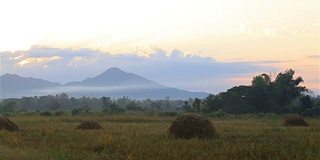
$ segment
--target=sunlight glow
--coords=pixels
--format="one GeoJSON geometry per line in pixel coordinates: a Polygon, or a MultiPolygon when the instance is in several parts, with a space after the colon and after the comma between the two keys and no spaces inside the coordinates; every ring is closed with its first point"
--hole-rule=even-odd
{"type": "MultiPolygon", "coordinates": [[[[89,49],[112,54],[134,54],[149,58],[160,51],[167,56],[175,49],[182,51],[183,55],[209,57],[215,61],[227,63],[233,61],[250,62],[279,67],[279,71],[283,71],[289,67],[298,70],[308,79],[319,79],[319,58],[312,59],[303,58],[312,55],[319,55],[320,23],[320,0],[308,0],[304,1],[294,0],[265,1],[247,0],[230,1],[220,0],[199,0],[195,1],[175,0],[163,0],[159,1],[139,0],[132,1],[128,0],[92,0],[88,1],[76,0],[9,0],[0,2],[0,58],[17,51],[22,52],[15,55],[10,55],[6,58],[14,62],[15,66],[25,67],[37,63],[39,68],[51,68],[50,62],[62,59],[58,55],[42,56],[33,56],[22,54],[36,46],[45,46],[49,48],[58,48],[74,50],[81,49],[89,49]],[[263,63],[267,61],[279,61],[279,63],[263,63]],[[306,66],[311,65],[316,67],[306,66]]],[[[66,66],[74,68],[82,63],[89,65],[99,61],[95,58],[80,55],[67,62],[66,66]]],[[[1,69],[10,68],[1,64],[1,69]]],[[[312,86],[319,81],[313,80],[312,86]]]]}
{"type": "Polygon", "coordinates": [[[27,64],[38,63],[46,63],[52,61],[61,59],[61,57],[57,56],[52,56],[54,57],[46,58],[27,58],[17,63],[21,66],[21,67],[27,64]]]}

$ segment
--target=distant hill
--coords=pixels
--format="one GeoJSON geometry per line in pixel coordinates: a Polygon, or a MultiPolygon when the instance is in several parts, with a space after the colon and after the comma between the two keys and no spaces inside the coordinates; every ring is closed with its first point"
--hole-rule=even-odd
{"type": "Polygon", "coordinates": [[[126,86],[130,85],[131,86],[135,85],[139,85],[143,86],[150,85],[161,87],[165,87],[164,86],[152,81],[132,73],[127,73],[119,69],[119,68],[114,67],[107,70],[101,74],[97,76],[92,78],[88,78],[80,82],[71,82],[66,84],[66,86],[78,86],[76,85],[85,86],[120,86],[124,85],[126,86]]]}
{"type": "Polygon", "coordinates": [[[184,90],[168,87],[165,86],[135,74],[125,72],[118,68],[114,67],[107,70],[101,74],[95,77],[86,79],[78,82],[71,82],[64,85],[39,79],[21,77],[17,75],[7,74],[0,76],[1,84],[1,99],[8,98],[15,98],[25,96],[45,95],[52,94],[67,93],[69,96],[78,97],[86,96],[99,98],[103,96],[108,96],[112,98],[117,98],[125,96],[134,99],[162,99],[168,96],[172,99],[185,99],[198,97],[203,98],[209,94],[202,92],[192,92],[184,90]]]}
{"type": "Polygon", "coordinates": [[[27,78],[14,74],[10,74],[9,73],[2,75],[0,78],[1,86],[0,84],[0,88],[1,94],[0,92],[1,99],[4,98],[13,98],[17,97],[28,96],[39,95],[38,90],[42,90],[48,88],[58,87],[62,86],[61,84],[57,83],[53,83],[45,80],[33,78],[31,77],[27,78]]]}

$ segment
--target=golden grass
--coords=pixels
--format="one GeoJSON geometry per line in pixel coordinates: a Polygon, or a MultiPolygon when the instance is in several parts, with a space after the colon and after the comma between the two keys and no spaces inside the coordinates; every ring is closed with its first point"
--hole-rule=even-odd
{"type": "Polygon", "coordinates": [[[167,131],[171,123],[176,117],[166,117],[135,115],[89,116],[70,117],[72,116],[51,117],[29,116],[20,115],[9,118],[21,128],[19,132],[0,131],[0,159],[138,159],[250,159],[319,159],[320,155],[320,119],[306,119],[310,125],[309,127],[287,127],[283,126],[283,118],[264,118],[246,117],[215,119],[211,119],[218,135],[211,140],[195,139],[188,140],[168,138],[167,131]],[[104,129],[100,130],[74,130],[81,121],[92,120],[99,122],[104,129]]]}

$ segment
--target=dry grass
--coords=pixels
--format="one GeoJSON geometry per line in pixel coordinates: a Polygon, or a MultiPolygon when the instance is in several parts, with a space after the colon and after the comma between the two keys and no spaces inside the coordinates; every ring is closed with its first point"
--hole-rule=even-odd
{"type": "Polygon", "coordinates": [[[168,134],[176,138],[190,139],[193,138],[204,138],[209,139],[213,138],[216,134],[216,132],[211,122],[207,119],[200,115],[196,114],[185,114],[175,119],[171,124],[168,130],[168,134]]]}
{"type": "Polygon", "coordinates": [[[98,129],[103,129],[98,122],[94,121],[85,121],[83,122],[79,125],[75,128],[77,129],[85,130],[98,129]]]}
{"type": "Polygon", "coordinates": [[[17,125],[6,117],[0,116],[0,130],[4,129],[10,131],[18,131],[19,129],[17,125]]]}
{"type": "Polygon", "coordinates": [[[302,116],[294,114],[295,115],[289,115],[286,119],[284,125],[287,126],[302,126],[306,127],[309,126],[309,125],[302,116]]]}
{"type": "Polygon", "coordinates": [[[167,138],[167,131],[171,123],[176,119],[171,117],[164,117],[136,115],[130,115],[128,119],[123,115],[108,117],[110,116],[85,116],[73,117],[69,116],[53,117],[29,116],[18,115],[10,118],[20,126],[20,131],[16,132],[10,132],[6,130],[0,130],[0,159],[70,159],[74,160],[81,159],[168,159],[246,159],[250,160],[259,159],[303,159],[310,160],[319,159],[320,155],[320,119],[307,119],[310,125],[309,127],[287,127],[283,126],[283,118],[266,118],[242,117],[232,118],[228,117],[222,118],[215,118],[212,122],[216,130],[219,134],[212,139],[198,139],[196,138],[188,140],[167,138]],[[79,123],[86,120],[98,121],[104,130],[74,130],[79,123]]]}

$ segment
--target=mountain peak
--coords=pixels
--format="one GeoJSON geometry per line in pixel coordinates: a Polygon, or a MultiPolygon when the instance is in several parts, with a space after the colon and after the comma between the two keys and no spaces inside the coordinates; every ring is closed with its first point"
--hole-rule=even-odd
{"type": "Polygon", "coordinates": [[[116,71],[125,72],[117,67],[112,67],[106,70],[107,71],[116,71]]]}
{"type": "Polygon", "coordinates": [[[99,75],[95,77],[91,78],[88,78],[80,82],[73,82],[66,84],[76,86],[74,85],[94,86],[139,86],[143,85],[145,86],[149,85],[154,86],[163,87],[163,86],[157,83],[132,73],[128,73],[116,67],[113,67],[108,69],[99,75]]]}
{"type": "Polygon", "coordinates": [[[116,67],[111,67],[113,68],[110,68],[105,71],[101,74],[98,76],[105,75],[111,75],[118,74],[116,75],[122,74],[126,74],[128,73],[116,67]]]}

